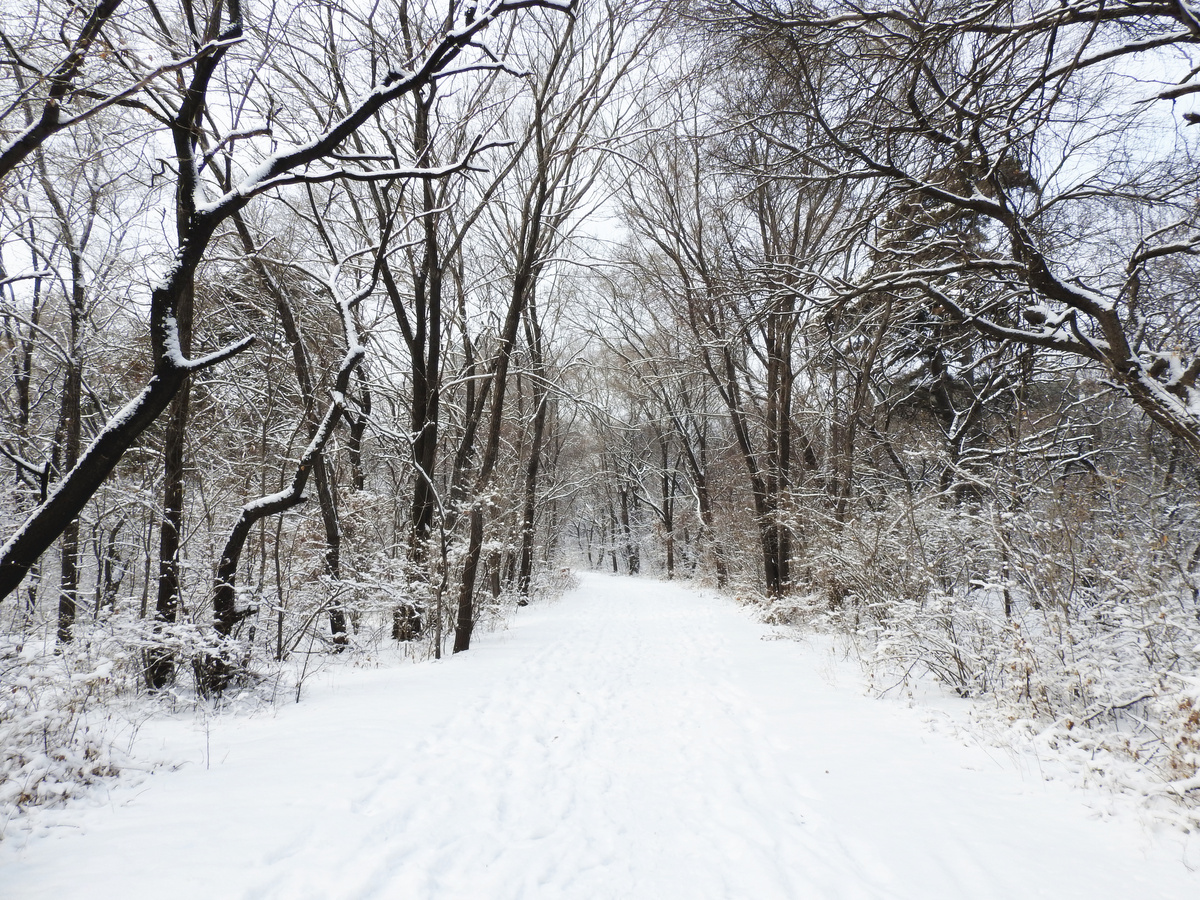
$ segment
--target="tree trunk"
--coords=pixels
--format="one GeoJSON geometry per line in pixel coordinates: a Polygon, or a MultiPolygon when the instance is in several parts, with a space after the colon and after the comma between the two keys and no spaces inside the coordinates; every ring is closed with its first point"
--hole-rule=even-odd
{"type": "Polygon", "coordinates": [[[655,433],[660,452],[659,461],[661,473],[660,481],[662,518],[664,533],[666,575],[669,581],[674,578],[675,560],[674,509],[675,479],[677,470],[670,465],[670,449],[668,435],[656,428],[655,433]]]}
{"type": "Polygon", "coordinates": [[[538,322],[536,305],[532,298],[528,305],[526,320],[526,338],[529,346],[533,373],[533,399],[534,409],[530,441],[529,457],[525,472],[521,529],[521,544],[517,585],[520,596],[518,604],[524,607],[528,602],[533,565],[537,504],[537,490],[549,404],[549,392],[543,354],[541,328],[538,322]]]}
{"type": "Polygon", "coordinates": [[[545,426],[547,398],[543,393],[534,416],[532,442],[525,474],[521,529],[521,544],[517,585],[521,598],[517,604],[524,606],[528,601],[533,565],[537,504],[537,486],[542,450],[542,442],[545,426]]]}
{"type": "MultiPolygon", "coordinates": [[[[81,401],[83,354],[83,320],[86,310],[86,293],[81,250],[70,235],[64,212],[58,208],[71,258],[72,278],[72,291],[70,313],[70,356],[63,389],[59,440],[55,442],[61,450],[61,470],[68,471],[77,463],[81,448],[81,401]]],[[[72,518],[63,532],[60,544],[60,583],[57,622],[57,640],[64,643],[72,640],[72,631],[77,615],[79,576],[79,545],[80,523],[78,515],[72,518]]]]}
{"type": "MultiPolygon", "coordinates": [[[[190,400],[190,380],[185,377],[170,406],[164,441],[164,496],[160,526],[159,571],[155,612],[155,633],[161,633],[162,626],[177,623],[181,602],[180,554],[182,544],[184,508],[185,446],[190,400]]],[[[173,653],[165,647],[156,646],[148,649],[146,656],[146,681],[151,690],[160,690],[174,680],[176,663],[173,653]]],[[[190,283],[181,294],[176,308],[179,348],[186,357],[191,351],[193,325],[193,291],[190,283]]]]}
{"type": "Polygon", "coordinates": [[[476,482],[475,498],[469,516],[469,534],[458,601],[453,653],[469,650],[474,624],[474,592],[482,549],[484,525],[483,497],[489,489],[499,454],[503,415],[510,361],[521,319],[535,283],[538,266],[536,255],[541,225],[540,217],[526,218],[522,255],[524,265],[518,267],[504,324],[501,332],[497,357],[491,374],[487,380],[491,390],[491,415],[487,438],[476,482]]]}
{"type": "Polygon", "coordinates": [[[618,492],[620,503],[621,525],[627,571],[631,575],[640,574],[640,553],[634,541],[631,526],[630,513],[631,487],[626,484],[621,487],[618,492]]]}

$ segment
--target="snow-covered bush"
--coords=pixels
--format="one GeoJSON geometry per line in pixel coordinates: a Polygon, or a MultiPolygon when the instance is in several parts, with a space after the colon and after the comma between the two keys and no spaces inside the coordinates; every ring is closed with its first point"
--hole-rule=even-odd
{"type": "Polygon", "coordinates": [[[0,837],[6,825],[22,808],[59,802],[74,795],[101,778],[117,773],[123,758],[115,742],[133,726],[123,711],[123,699],[134,690],[142,669],[136,646],[108,627],[79,629],[78,640],[57,650],[52,643],[40,638],[22,639],[12,635],[0,636],[0,837]]]}
{"type": "Polygon", "coordinates": [[[578,587],[580,583],[578,577],[569,566],[560,566],[556,568],[546,567],[536,572],[532,580],[531,593],[536,597],[546,599],[558,599],[568,592],[578,587]]]}
{"type": "MultiPolygon", "coordinates": [[[[52,629],[45,624],[35,632],[11,631],[0,635],[0,836],[22,811],[39,806],[52,805],[78,795],[102,779],[115,775],[128,764],[127,751],[141,722],[158,710],[201,703],[195,679],[195,661],[222,650],[236,663],[250,662],[251,644],[244,640],[218,649],[210,629],[189,622],[167,625],[129,615],[106,612],[99,617],[76,621],[71,642],[54,642],[52,629]],[[146,653],[169,650],[176,662],[176,681],[170,689],[151,695],[145,685],[146,653]]],[[[239,669],[235,684],[255,679],[256,666],[239,669]]]]}
{"type": "Polygon", "coordinates": [[[808,574],[816,591],[803,600],[827,625],[852,636],[880,692],[929,675],[962,697],[976,698],[1013,740],[1040,742],[1089,778],[1150,797],[1173,797],[1172,814],[1200,825],[1200,586],[1200,579],[1188,570],[1194,544],[1145,520],[1147,505],[1125,504],[1117,491],[1100,497],[1080,491],[1030,495],[1017,511],[983,503],[970,506],[904,500],[881,505],[836,530],[830,529],[810,552],[808,574]]]}

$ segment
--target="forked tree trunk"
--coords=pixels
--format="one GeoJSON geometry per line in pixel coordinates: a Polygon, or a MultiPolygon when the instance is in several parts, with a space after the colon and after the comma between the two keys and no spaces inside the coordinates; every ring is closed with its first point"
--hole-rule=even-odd
{"type": "MultiPolygon", "coordinates": [[[[185,378],[169,409],[163,450],[164,480],[162,515],[160,521],[159,571],[155,609],[155,634],[161,634],[164,625],[174,625],[178,620],[181,598],[180,556],[182,544],[184,505],[184,462],[186,431],[190,401],[190,380],[185,378]]],[[[165,646],[152,646],[145,653],[145,677],[150,690],[162,690],[175,679],[176,664],[173,652],[165,646]]],[[[192,334],[192,292],[190,284],[178,303],[178,328],[180,348],[186,356],[190,351],[192,334]]]]}

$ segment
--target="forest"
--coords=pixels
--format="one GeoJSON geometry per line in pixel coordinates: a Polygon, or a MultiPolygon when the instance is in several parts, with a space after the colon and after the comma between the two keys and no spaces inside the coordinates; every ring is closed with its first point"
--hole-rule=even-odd
{"type": "Polygon", "coordinates": [[[589,569],[706,584],[754,607],[767,623],[836,633],[884,692],[930,678],[1103,781],[1153,797],[1183,824],[1200,824],[1200,128],[1200,9],[1182,0],[5,0],[0,18],[0,568],[0,817],[59,800],[119,769],[104,723],[261,690],[335,659],[443,658],[589,569]]]}

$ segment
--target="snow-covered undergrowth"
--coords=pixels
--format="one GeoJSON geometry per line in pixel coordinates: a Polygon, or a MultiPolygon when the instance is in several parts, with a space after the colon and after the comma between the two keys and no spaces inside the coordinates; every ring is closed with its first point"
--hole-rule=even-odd
{"type": "MultiPolygon", "coordinates": [[[[0,634],[0,841],[35,827],[38,812],[63,806],[66,802],[88,795],[96,786],[119,776],[140,776],[162,761],[132,758],[129,751],[141,726],[151,717],[176,715],[205,717],[260,708],[293,700],[308,678],[321,669],[324,641],[301,642],[285,663],[278,663],[244,639],[225,649],[246,664],[222,697],[205,697],[198,689],[193,662],[217,650],[210,637],[211,630],[191,623],[166,626],[121,614],[76,623],[71,643],[56,643],[50,625],[22,633],[0,634]],[[147,652],[170,650],[177,667],[175,681],[163,691],[150,692],[146,685],[147,652]]],[[[346,663],[375,665],[379,656],[372,641],[353,643],[346,663]]],[[[372,639],[375,629],[363,635],[372,639]]]]}
{"type": "Polygon", "coordinates": [[[1200,825],[1200,580],[1179,562],[1179,552],[1161,532],[1094,520],[1082,529],[1074,501],[1060,499],[1019,515],[988,508],[947,508],[938,504],[888,507],[827,534],[810,558],[819,592],[766,605],[767,618],[776,621],[816,620],[849,638],[881,694],[931,677],[958,696],[974,699],[973,714],[982,733],[1055,761],[1055,772],[1134,796],[1157,816],[1189,829],[1200,825]]]}
{"type": "MultiPolygon", "coordinates": [[[[145,763],[131,760],[127,752],[142,722],[154,714],[215,705],[197,693],[193,670],[187,663],[215,650],[206,630],[190,623],[166,626],[117,613],[75,623],[72,642],[58,643],[53,638],[52,623],[0,633],[0,839],[25,825],[26,814],[39,808],[54,807],[81,796],[102,781],[122,774],[128,767],[140,772],[145,763]],[[151,648],[168,649],[180,663],[177,682],[157,695],[147,692],[145,682],[146,652],[151,648]]],[[[243,696],[246,687],[269,678],[278,682],[280,671],[239,682],[231,696],[243,696]]]]}
{"type": "Polygon", "coordinates": [[[77,795],[99,779],[119,773],[124,757],[118,746],[128,736],[135,718],[127,703],[136,689],[130,686],[141,666],[136,663],[136,642],[125,640],[109,629],[94,628],[82,633],[77,641],[57,651],[51,640],[0,635],[0,838],[9,822],[30,807],[56,803],[77,795]]]}

